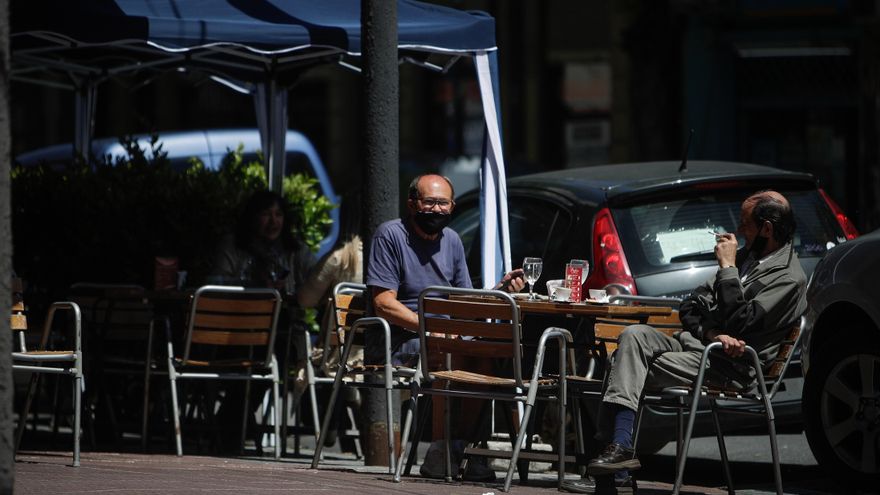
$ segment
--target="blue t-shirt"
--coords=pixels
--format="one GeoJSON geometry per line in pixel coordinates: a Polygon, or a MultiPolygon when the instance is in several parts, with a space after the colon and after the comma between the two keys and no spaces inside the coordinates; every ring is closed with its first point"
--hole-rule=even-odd
{"type": "Polygon", "coordinates": [[[437,240],[424,240],[410,226],[407,219],[397,219],[386,222],[379,226],[373,238],[367,268],[366,285],[388,289],[396,291],[398,300],[411,310],[416,311],[420,292],[426,287],[434,285],[464,288],[473,288],[466,263],[464,247],[457,233],[449,228],[444,228],[437,240]]]}

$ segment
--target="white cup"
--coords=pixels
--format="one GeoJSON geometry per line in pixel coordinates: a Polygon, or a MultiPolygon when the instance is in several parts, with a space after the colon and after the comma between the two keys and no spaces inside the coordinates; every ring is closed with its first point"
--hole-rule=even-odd
{"type": "Polygon", "coordinates": [[[608,296],[606,291],[602,289],[589,289],[589,298],[592,300],[604,303],[608,303],[608,296]]]}
{"type": "Polygon", "coordinates": [[[562,302],[566,302],[570,301],[571,289],[567,287],[562,286],[558,286],[551,292],[550,296],[552,300],[562,302]]]}
{"type": "Polygon", "coordinates": [[[554,279],[552,280],[548,280],[546,283],[547,293],[551,298],[554,292],[557,287],[565,286],[565,279],[554,279]]]}

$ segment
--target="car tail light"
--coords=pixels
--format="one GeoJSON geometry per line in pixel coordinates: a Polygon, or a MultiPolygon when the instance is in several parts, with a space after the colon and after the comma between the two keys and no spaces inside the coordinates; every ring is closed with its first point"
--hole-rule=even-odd
{"type": "Polygon", "coordinates": [[[636,294],[635,285],[623,251],[619,236],[608,208],[604,208],[597,214],[593,228],[593,258],[594,268],[586,282],[587,288],[605,288],[613,293],[615,288],[621,293],[636,294]]]}
{"type": "Polygon", "coordinates": [[[847,240],[851,240],[859,236],[859,233],[856,228],[848,217],[843,211],[841,207],[821,188],[819,188],[819,192],[831,210],[843,231],[847,240]]]}

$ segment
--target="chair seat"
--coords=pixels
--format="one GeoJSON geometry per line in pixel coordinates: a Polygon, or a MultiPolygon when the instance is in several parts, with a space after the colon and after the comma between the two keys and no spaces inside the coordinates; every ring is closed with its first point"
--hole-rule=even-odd
{"type": "MultiPolygon", "coordinates": [[[[722,400],[746,400],[753,401],[760,400],[760,395],[754,390],[746,390],[729,388],[709,387],[702,387],[701,393],[701,397],[709,397],[722,400]]],[[[665,388],[661,392],[661,397],[682,397],[692,395],[693,391],[692,387],[678,386],[665,388]]]]}
{"type": "Polygon", "coordinates": [[[14,360],[35,361],[71,361],[76,359],[76,354],[72,351],[28,351],[26,352],[13,352],[12,355],[14,360]]]}
{"type": "MultiPolygon", "coordinates": [[[[362,364],[360,365],[348,367],[347,374],[358,374],[383,372],[385,366],[383,364],[371,365],[366,365],[362,364]]],[[[414,376],[416,373],[416,369],[411,367],[401,366],[394,365],[396,366],[392,366],[393,373],[402,375],[403,376],[414,376]]]]}
{"type": "Polygon", "coordinates": [[[253,367],[258,368],[265,368],[265,364],[259,361],[236,359],[223,359],[207,361],[201,360],[188,360],[184,365],[181,358],[175,357],[174,362],[176,367],[214,368],[249,368],[253,367]]]}
{"type": "MultiPolygon", "coordinates": [[[[481,385],[502,386],[512,387],[517,385],[515,379],[495,376],[461,370],[453,370],[451,371],[437,371],[430,373],[434,379],[447,380],[457,382],[481,385]]],[[[541,378],[537,381],[539,386],[553,385],[558,381],[551,378],[541,378]]],[[[529,383],[525,381],[524,386],[528,387],[529,383]]]]}

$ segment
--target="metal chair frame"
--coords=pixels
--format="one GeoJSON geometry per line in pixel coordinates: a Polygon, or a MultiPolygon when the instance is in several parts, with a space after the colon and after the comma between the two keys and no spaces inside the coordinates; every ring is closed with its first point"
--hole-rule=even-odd
{"type": "MultiPolygon", "coordinates": [[[[180,358],[175,357],[171,336],[169,333],[167,346],[168,350],[167,366],[171,390],[177,455],[182,457],[182,444],[180,418],[176,381],[182,379],[234,380],[253,381],[272,381],[273,411],[275,442],[275,458],[279,460],[281,452],[280,430],[281,418],[281,410],[279,398],[280,377],[278,363],[273,351],[282,299],[280,294],[274,289],[250,288],[208,285],[200,288],[195,292],[191,305],[189,314],[183,354],[180,358]],[[240,365],[245,371],[237,372],[205,371],[201,372],[181,370],[191,365],[191,354],[194,334],[200,331],[197,327],[199,323],[200,302],[211,295],[219,295],[233,303],[238,304],[249,302],[247,298],[265,296],[261,301],[274,300],[269,325],[260,325],[256,327],[269,333],[265,344],[233,344],[237,345],[249,345],[249,354],[252,359],[254,346],[258,345],[266,349],[265,357],[249,365],[240,365]],[[263,373],[255,373],[250,369],[255,366],[267,371],[263,373]],[[245,296],[238,299],[234,296],[245,296]]],[[[242,433],[243,437],[246,429],[248,400],[246,393],[242,433]]],[[[218,328],[225,328],[222,323],[217,323],[218,328]]],[[[230,345],[228,344],[202,344],[200,345],[230,345]]]]}
{"type": "MultiPolygon", "coordinates": [[[[545,329],[539,341],[533,371],[530,380],[523,380],[522,369],[521,325],[519,308],[510,294],[500,291],[433,286],[425,289],[420,294],[418,307],[421,362],[423,367],[427,369],[429,346],[429,331],[438,331],[428,323],[438,312],[426,310],[426,300],[455,296],[485,297],[488,304],[494,307],[492,314],[503,315],[503,321],[489,319],[475,322],[469,330],[468,324],[456,326],[451,319],[448,333],[463,334],[462,330],[479,335],[483,332],[479,327],[490,325],[498,327],[493,333],[499,338],[499,348],[509,346],[510,352],[504,359],[510,358],[512,365],[513,384],[497,386],[495,391],[461,390],[450,389],[449,384],[455,379],[440,372],[425,371],[423,380],[413,385],[410,408],[407,412],[402,437],[404,445],[393,481],[399,482],[408,444],[406,440],[409,435],[413,418],[416,414],[419,395],[434,395],[445,396],[445,447],[446,480],[452,482],[451,463],[451,418],[450,398],[462,397],[511,402],[525,405],[516,438],[512,443],[512,451],[492,453],[476,449],[465,449],[465,456],[472,454],[511,458],[502,491],[509,491],[514,471],[520,458],[530,458],[527,452],[520,454],[526,438],[531,411],[538,399],[556,401],[558,405],[560,428],[557,448],[558,482],[561,486],[565,473],[566,456],[565,451],[565,410],[567,398],[565,373],[561,373],[542,384],[541,380],[548,380],[542,373],[545,350],[550,339],[555,339],[558,345],[560,370],[567,370],[567,345],[573,342],[570,332],[565,329],[553,327],[545,329]],[[442,388],[431,388],[434,381],[446,381],[446,386],[442,388]],[[510,391],[500,391],[496,389],[505,387],[510,391]],[[504,327],[508,327],[510,332],[504,333],[504,327]]],[[[454,317],[455,300],[449,299],[445,303],[450,315],[454,317]]],[[[451,368],[450,354],[446,353],[446,367],[451,368]]],[[[473,303],[461,302],[462,306],[473,303]]],[[[434,339],[439,342],[448,339],[434,339]]]]}
{"type": "MultiPolygon", "coordinates": [[[[333,387],[325,411],[312,462],[312,469],[317,468],[322,454],[324,439],[329,427],[340,388],[344,386],[355,388],[381,388],[385,390],[387,443],[389,467],[389,474],[394,474],[396,470],[392,391],[396,389],[408,389],[420,380],[420,367],[414,368],[392,365],[390,342],[391,342],[391,329],[385,318],[364,316],[353,322],[343,338],[341,334],[343,328],[338,319],[336,329],[339,340],[343,345],[341,350],[334,378],[315,378],[316,382],[333,382],[333,387]],[[363,332],[368,328],[379,326],[383,332],[385,345],[385,361],[380,370],[371,368],[353,368],[348,363],[351,352],[356,342],[356,335],[363,332]],[[377,376],[382,378],[381,384],[367,380],[361,382],[345,380],[359,375],[364,377],[377,376]]],[[[344,282],[335,286],[333,291],[334,301],[334,310],[338,316],[337,295],[364,295],[366,285],[344,282]]]]}
{"type": "Polygon", "coordinates": [[[783,495],[781,471],[775,425],[775,418],[771,401],[780,388],[787,369],[799,348],[805,321],[802,316],[797,323],[797,335],[786,354],[776,359],[778,374],[765,377],[756,351],[750,345],[745,348],[747,364],[756,371],[757,390],[752,392],[713,391],[703,387],[704,380],[710,354],[721,347],[721,343],[714,342],[706,346],[701,356],[700,369],[692,387],[672,387],[664,389],[658,396],[644,394],[640,402],[633,443],[635,448],[638,441],[638,430],[645,405],[676,409],[678,422],[676,478],[672,494],[676,495],[680,492],[682,484],[687,455],[695,421],[701,398],[707,399],[711,410],[729,494],[734,495],[734,491],[730,468],[718,413],[723,412],[765,416],[768,428],[776,491],[778,495],[783,495]],[[761,408],[757,410],[728,408],[718,404],[718,400],[753,404],[761,408]],[[684,410],[688,411],[687,425],[682,433],[683,415],[684,410]],[[772,379],[772,383],[768,391],[767,382],[772,379]]]}
{"type": "Polygon", "coordinates": [[[80,308],[75,302],[53,302],[49,308],[44,326],[39,350],[27,351],[24,334],[25,328],[13,328],[19,335],[19,352],[12,352],[13,370],[33,373],[17,429],[15,446],[17,452],[23,435],[29,410],[35,394],[38,374],[43,373],[67,375],[73,377],[74,422],[73,427],[73,467],[80,467],[81,405],[81,398],[84,387],[81,318],[80,308]],[[73,350],[55,351],[47,350],[55,315],[58,310],[72,311],[74,316],[74,328],[75,338],[73,350]],[[68,366],[60,366],[59,363],[68,363],[68,366]]]}

